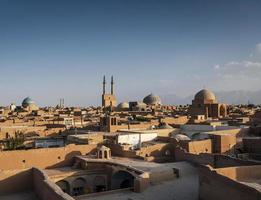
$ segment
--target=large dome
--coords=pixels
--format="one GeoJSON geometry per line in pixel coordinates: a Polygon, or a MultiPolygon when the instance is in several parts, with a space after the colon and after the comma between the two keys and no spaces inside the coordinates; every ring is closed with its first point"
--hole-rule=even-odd
{"type": "Polygon", "coordinates": [[[196,94],[194,99],[208,101],[215,101],[216,99],[215,94],[211,91],[206,89],[202,89],[204,90],[201,90],[196,94]]]}
{"type": "Polygon", "coordinates": [[[124,102],[120,103],[117,107],[117,109],[121,110],[125,109],[123,110],[128,109],[129,109],[129,103],[127,102],[124,102]]]}
{"type": "Polygon", "coordinates": [[[143,100],[144,103],[148,105],[161,105],[161,100],[159,96],[153,94],[149,94],[151,95],[146,96],[143,100]]]}
{"type": "Polygon", "coordinates": [[[24,107],[27,107],[28,105],[35,104],[35,102],[29,97],[28,97],[24,99],[22,103],[23,108],[24,107]]]}

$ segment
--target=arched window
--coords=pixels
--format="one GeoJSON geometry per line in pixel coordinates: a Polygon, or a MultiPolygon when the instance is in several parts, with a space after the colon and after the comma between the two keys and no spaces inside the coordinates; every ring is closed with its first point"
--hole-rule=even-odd
{"type": "Polygon", "coordinates": [[[99,192],[106,191],[106,181],[104,177],[102,176],[96,176],[93,183],[95,192],[99,192]]]}
{"type": "Polygon", "coordinates": [[[132,174],[125,171],[119,171],[115,173],[112,177],[111,184],[112,190],[119,189],[128,188],[132,188],[134,184],[134,176],[132,174]]]}
{"type": "Polygon", "coordinates": [[[102,158],[103,154],[102,156],[103,153],[100,149],[99,154],[99,158],[102,158]]]}
{"type": "Polygon", "coordinates": [[[68,194],[70,194],[70,186],[68,182],[64,180],[62,180],[55,183],[62,189],[62,191],[68,194]]]}
{"type": "Polygon", "coordinates": [[[74,180],[72,184],[72,195],[75,196],[83,195],[84,194],[84,190],[86,183],[85,179],[81,178],[78,178],[74,180]]]}

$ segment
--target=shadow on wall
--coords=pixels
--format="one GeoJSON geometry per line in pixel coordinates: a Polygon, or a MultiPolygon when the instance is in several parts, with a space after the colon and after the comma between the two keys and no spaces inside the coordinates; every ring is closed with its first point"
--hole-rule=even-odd
{"type": "Polygon", "coordinates": [[[62,191],[72,196],[77,196],[106,191],[109,189],[108,186],[107,178],[105,178],[103,174],[92,174],[92,176],[88,177],[86,177],[86,175],[73,176],[69,176],[62,180],[57,181],[55,184],[60,187],[62,191]]]}
{"type": "Polygon", "coordinates": [[[0,172],[0,195],[4,195],[8,194],[21,192],[31,190],[33,189],[32,169],[28,169],[26,170],[16,170],[4,171],[0,172]]]}
{"type": "MultiPolygon", "coordinates": [[[[241,183],[237,181],[238,175],[238,171],[236,167],[232,168],[225,168],[216,170],[211,168],[207,166],[200,166],[199,171],[199,182],[200,180],[199,189],[199,198],[203,200],[215,199],[216,200],[230,199],[245,200],[260,200],[261,194],[257,189],[246,184],[241,183]]],[[[251,166],[249,167],[241,167],[244,168],[251,168],[257,166],[251,166]]],[[[259,171],[254,169],[250,169],[250,171],[259,171]]],[[[248,173],[246,173],[247,178],[248,180],[248,173]]],[[[257,174],[252,174],[255,175],[257,174]]]]}
{"type": "Polygon", "coordinates": [[[112,190],[128,188],[132,188],[134,185],[134,176],[131,174],[125,171],[121,171],[121,170],[113,174],[111,182],[111,188],[112,190]]]}
{"type": "MultiPolygon", "coordinates": [[[[76,156],[80,156],[83,154],[79,151],[73,151],[69,153],[64,157],[64,160],[62,160],[59,162],[58,162],[55,164],[47,167],[46,169],[56,168],[68,166],[72,166],[74,162],[74,157],[76,156]]],[[[96,151],[96,149],[93,149],[92,151],[87,154],[94,154],[96,151]]],[[[59,156],[58,155],[58,160],[62,159],[59,156]]]]}

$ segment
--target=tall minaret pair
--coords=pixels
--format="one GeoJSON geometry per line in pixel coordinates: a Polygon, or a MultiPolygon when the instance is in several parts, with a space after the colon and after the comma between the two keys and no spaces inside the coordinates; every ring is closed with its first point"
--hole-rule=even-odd
{"type": "MultiPolygon", "coordinates": [[[[114,95],[114,80],[112,75],[111,78],[111,95],[114,95]]],[[[107,93],[106,92],[106,79],[104,75],[103,80],[103,94],[107,93]]]]}
{"type": "Polygon", "coordinates": [[[110,94],[106,94],[106,78],[104,75],[103,80],[103,87],[102,102],[102,106],[105,108],[110,108],[111,111],[114,107],[116,107],[117,102],[116,99],[116,98],[114,94],[114,80],[112,75],[111,78],[111,92],[110,94]]]}

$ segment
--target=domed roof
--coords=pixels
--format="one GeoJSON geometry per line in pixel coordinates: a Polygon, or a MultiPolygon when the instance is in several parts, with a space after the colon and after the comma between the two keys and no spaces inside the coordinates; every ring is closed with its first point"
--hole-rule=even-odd
{"type": "Polygon", "coordinates": [[[181,134],[176,134],[173,136],[171,137],[177,140],[177,141],[184,140],[191,140],[188,136],[181,134]]]}
{"type": "Polygon", "coordinates": [[[29,97],[28,97],[24,99],[22,103],[22,106],[25,107],[31,104],[35,104],[35,102],[29,97]]]}
{"type": "Polygon", "coordinates": [[[161,105],[161,100],[159,96],[152,94],[150,94],[144,98],[143,101],[145,103],[148,105],[161,105]]]}
{"type": "Polygon", "coordinates": [[[211,91],[206,89],[202,89],[204,90],[201,90],[196,94],[194,99],[203,100],[211,100],[215,101],[216,99],[215,94],[211,91]]]}
{"type": "Polygon", "coordinates": [[[103,145],[97,148],[97,149],[102,151],[109,150],[111,149],[103,145]]]}
{"type": "Polygon", "coordinates": [[[166,123],[163,124],[158,128],[163,129],[173,129],[173,127],[166,123]]]}
{"type": "Polygon", "coordinates": [[[121,103],[116,107],[119,109],[129,109],[129,103],[127,102],[123,102],[121,103]]]}

